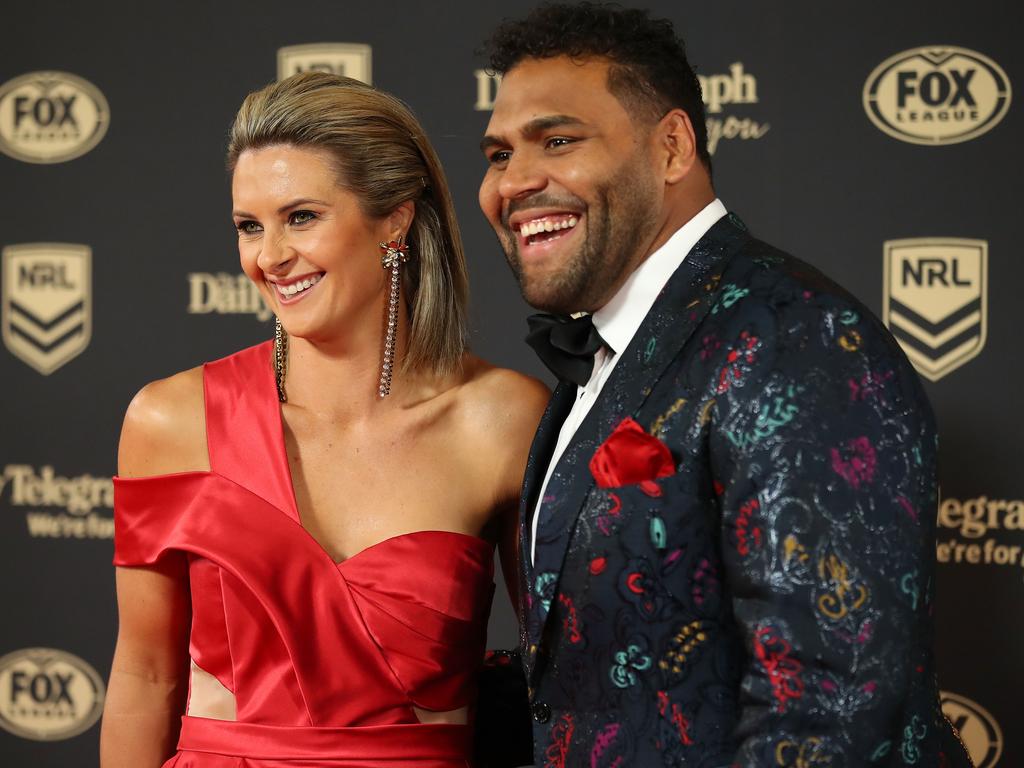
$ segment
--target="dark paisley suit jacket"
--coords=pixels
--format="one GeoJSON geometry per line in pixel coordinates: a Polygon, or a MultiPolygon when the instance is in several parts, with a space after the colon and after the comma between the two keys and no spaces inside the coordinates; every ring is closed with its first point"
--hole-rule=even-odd
{"type": "MultiPolygon", "coordinates": [[[[939,709],[932,650],[936,435],[933,418],[918,378],[891,336],[859,302],[811,267],[749,236],[736,216],[721,219],[698,243],[659,296],[552,475],[543,504],[534,565],[524,556],[522,641],[534,719],[535,757],[538,766],[833,766],[967,766],[970,762],[939,709]],[[652,485],[598,488],[588,466],[594,452],[625,417],[632,417],[669,447],[677,471],[652,485]]],[[[535,438],[524,484],[521,551],[530,552],[530,514],[561,424],[574,399],[575,385],[559,384],[535,438]]]]}

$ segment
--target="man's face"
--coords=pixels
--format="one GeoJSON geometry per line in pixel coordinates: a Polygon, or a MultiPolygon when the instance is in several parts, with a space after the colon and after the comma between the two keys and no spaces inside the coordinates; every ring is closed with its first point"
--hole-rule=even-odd
{"type": "Polygon", "coordinates": [[[567,57],[523,60],[506,74],[498,91],[492,117],[481,145],[489,164],[479,192],[479,204],[498,236],[525,299],[533,306],[555,312],[595,311],[606,303],[646,253],[657,227],[663,189],[653,166],[651,148],[653,124],[631,117],[607,87],[609,61],[589,58],[578,64],[567,57]]]}

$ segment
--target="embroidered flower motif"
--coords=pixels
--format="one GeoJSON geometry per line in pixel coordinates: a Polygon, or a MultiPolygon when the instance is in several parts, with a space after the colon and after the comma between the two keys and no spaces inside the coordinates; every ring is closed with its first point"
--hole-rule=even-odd
{"type": "Polygon", "coordinates": [[[639,645],[630,644],[624,651],[619,651],[614,654],[615,663],[610,670],[610,676],[613,684],[620,688],[626,688],[637,684],[638,678],[636,672],[646,670],[651,667],[652,661],[650,656],[644,652],[639,645]]]}
{"type": "Polygon", "coordinates": [[[738,300],[750,294],[750,288],[740,288],[734,284],[730,283],[723,286],[721,297],[712,309],[712,315],[717,314],[720,309],[727,309],[734,305],[738,300]]]}
{"type": "Polygon", "coordinates": [[[563,630],[570,643],[577,644],[583,639],[579,627],[579,621],[576,608],[571,598],[565,595],[559,595],[559,602],[563,607],[564,611],[563,624],[563,630]]]}
{"type": "Polygon", "coordinates": [[[877,465],[877,458],[875,450],[870,441],[865,435],[849,441],[837,448],[832,448],[830,452],[832,468],[853,488],[857,489],[863,484],[870,484],[874,477],[877,465]]]}
{"type": "Polygon", "coordinates": [[[667,692],[663,691],[657,691],[659,715],[669,721],[674,727],[680,743],[686,746],[690,746],[694,744],[693,738],[689,735],[689,722],[683,714],[681,707],[676,703],[670,701],[667,692]]]}
{"type": "Polygon", "coordinates": [[[652,619],[661,611],[664,601],[664,597],[659,587],[657,577],[652,566],[646,559],[637,558],[629,561],[625,569],[620,573],[619,582],[619,592],[628,602],[634,605],[642,617],[646,619],[652,619]]]}
{"type": "Polygon", "coordinates": [[[615,746],[620,729],[620,724],[612,722],[601,728],[595,736],[591,754],[590,766],[594,767],[603,765],[616,766],[621,765],[622,756],[616,756],[612,751],[615,746]]]}
{"type": "Polygon", "coordinates": [[[553,725],[550,732],[550,742],[545,752],[544,768],[565,768],[575,728],[574,717],[567,713],[559,716],[553,725]]]}
{"type": "Polygon", "coordinates": [[[773,627],[768,626],[757,630],[754,639],[754,648],[755,654],[770,683],[776,702],[776,712],[785,713],[789,700],[803,698],[804,683],[800,676],[803,668],[799,661],[791,657],[792,646],[785,638],[781,637],[773,627]]]}
{"type": "Polygon", "coordinates": [[[861,609],[868,600],[869,592],[865,584],[857,578],[847,562],[841,558],[828,546],[818,565],[818,574],[820,595],[817,602],[819,611],[832,621],[840,621],[848,615],[861,609]]]}
{"type": "Polygon", "coordinates": [[[541,602],[545,613],[550,610],[551,602],[554,596],[555,584],[557,581],[557,574],[553,572],[542,572],[537,575],[535,586],[535,592],[541,602]]]}
{"type": "Polygon", "coordinates": [[[729,390],[731,386],[740,384],[753,363],[757,360],[756,352],[760,345],[760,339],[744,330],[735,344],[731,346],[726,355],[726,363],[719,372],[716,394],[721,394],[729,390]]]}

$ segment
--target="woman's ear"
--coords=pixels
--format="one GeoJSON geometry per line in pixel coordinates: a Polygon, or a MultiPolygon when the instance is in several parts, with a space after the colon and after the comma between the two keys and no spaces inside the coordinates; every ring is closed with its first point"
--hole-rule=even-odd
{"type": "Polygon", "coordinates": [[[396,240],[401,236],[407,236],[415,214],[415,203],[411,200],[407,200],[395,208],[387,217],[387,225],[390,240],[396,240]]]}

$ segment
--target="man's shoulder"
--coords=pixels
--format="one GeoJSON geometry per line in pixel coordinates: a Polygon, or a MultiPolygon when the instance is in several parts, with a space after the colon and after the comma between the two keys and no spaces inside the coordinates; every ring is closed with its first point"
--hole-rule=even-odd
{"type": "Polygon", "coordinates": [[[804,298],[809,294],[834,300],[839,304],[862,303],[846,289],[818,267],[807,261],[755,237],[750,237],[730,261],[722,276],[722,283],[742,283],[749,291],[749,295],[770,302],[783,303],[796,298],[804,298]]]}

